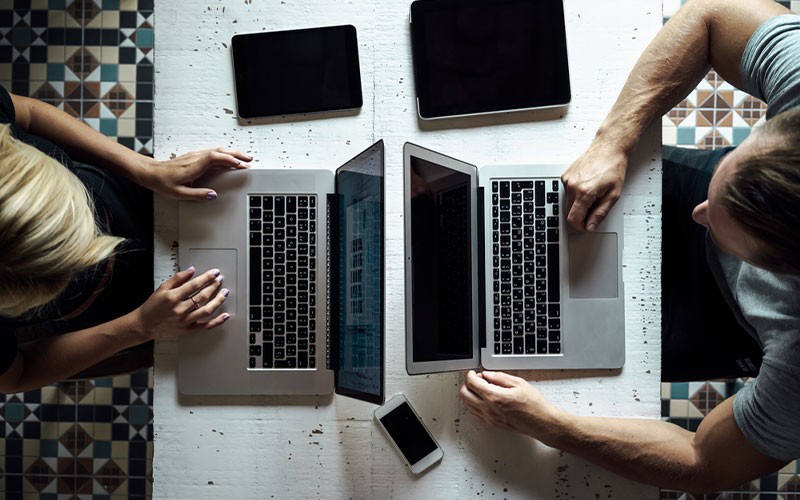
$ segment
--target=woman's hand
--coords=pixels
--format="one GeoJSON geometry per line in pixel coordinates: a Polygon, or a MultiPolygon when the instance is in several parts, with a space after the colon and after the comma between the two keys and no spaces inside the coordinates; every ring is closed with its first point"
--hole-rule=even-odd
{"type": "Polygon", "coordinates": [[[191,152],[170,160],[149,160],[144,169],[140,184],[158,193],[174,199],[183,200],[215,200],[218,194],[209,188],[194,187],[194,182],[211,168],[224,169],[245,169],[250,167],[242,162],[250,162],[253,158],[243,152],[221,148],[217,149],[191,152]]]}
{"type": "Polygon", "coordinates": [[[146,338],[142,341],[179,336],[200,329],[209,330],[225,322],[230,316],[226,313],[215,315],[216,311],[224,302],[230,290],[220,287],[223,277],[218,269],[213,269],[194,277],[195,269],[191,266],[188,270],[179,272],[161,285],[134,313],[136,327],[146,338]]]}

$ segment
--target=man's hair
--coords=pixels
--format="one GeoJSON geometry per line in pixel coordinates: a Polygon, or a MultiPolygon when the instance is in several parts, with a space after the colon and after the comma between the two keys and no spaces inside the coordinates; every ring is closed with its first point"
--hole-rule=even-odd
{"type": "Polygon", "coordinates": [[[761,250],[757,256],[755,264],[775,272],[800,274],[800,107],[777,115],[753,131],[762,142],[756,153],[740,162],[723,192],[721,202],[731,216],[753,237],[760,242],[761,250]]]}
{"type": "Polygon", "coordinates": [[[35,148],[13,138],[8,125],[1,125],[0,130],[0,316],[17,317],[33,311],[56,298],[67,286],[76,273],[99,263],[111,256],[122,239],[102,234],[95,221],[92,201],[85,187],[75,175],[54,159],[35,148]]]}

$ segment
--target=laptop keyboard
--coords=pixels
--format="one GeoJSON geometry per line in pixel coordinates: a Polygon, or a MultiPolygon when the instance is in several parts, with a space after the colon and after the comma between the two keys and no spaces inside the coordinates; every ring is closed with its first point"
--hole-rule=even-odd
{"type": "Polygon", "coordinates": [[[492,225],[494,355],[553,355],[562,353],[559,265],[559,179],[492,180],[492,225]]]}
{"type": "Polygon", "coordinates": [[[316,315],[317,311],[316,296],[316,195],[249,195],[249,269],[250,273],[249,306],[248,369],[308,369],[316,367],[316,315]]]}

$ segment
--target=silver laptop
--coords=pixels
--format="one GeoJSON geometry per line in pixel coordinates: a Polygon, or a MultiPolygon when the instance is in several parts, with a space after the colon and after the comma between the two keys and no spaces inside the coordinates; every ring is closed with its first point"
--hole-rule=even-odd
{"type": "Polygon", "coordinates": [[[179,207],[179,258],[182,269],[192,264],[199,270],[219,268],[230,293],[222,309],[232,316],[219,328],[181,337],[178,348],[178,387],[183,394],[324,394],[333,392],[381,404],[384,398],[383,201],[384,144],[380,140],[334,172],[327,170],[240,170],[213,174],[201,182],[217,191],[220,197],[214,202],[180,202],[179,207]]]}
{"type": "Polygon", "coordinates": [[[592,234],[575,232],[566,224],[565,193],[560,181],[565,165],[475,166],[407,142],[404,147],[406,312],[406,365],[409,375],[484,367],[488,369],[545,369],[620,368],[624,363],[624,300],[621,258],[623,246],[623,211],[618,205],[592,234]]]}

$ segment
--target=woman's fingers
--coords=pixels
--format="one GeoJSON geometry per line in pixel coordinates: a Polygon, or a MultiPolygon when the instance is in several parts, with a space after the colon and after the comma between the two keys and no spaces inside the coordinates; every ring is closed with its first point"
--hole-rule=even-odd
{"type": "Polygon", "coordinates": [[[169,290],[177,288],[187,282],[195,273],[195,266],[191,266],[185,270],[177,272],[177,273],[165,281],[162,285],[163,288],[169,290]]]}
{"type": "Polygon", "coordinates": [[[180,300],[186,299],[190,296],[194,295],[218,279],[221,275],[221,270],[214,268],[203,273],[180,285],[180,286],[173,288],[173,293],[180,300]]]}
{"type": "Polygon", "coordinates": [[[211,201],[216,200],[218,196],[217,192],[212,189],[205,187],[190,187],[181,185],[176,187],[171,197],[180,201],[188,200],[201,201],[211,201]]]}
{"type": "Polygon", "coordinates": [[[253,160],[252,156],[240,151],[221,147],[219,147],[214,150],[216,151],[231,156],[241,161],[249,162],[253,160]]]}
{"type": "MultiPolygon", "coordinates": [[[[208,318],[223,304],[229,294],[229,290],[224,288],[216,294],[206,298],[207,293],[203,292],[192,298],[199,304],[199,306],[187,314],[186,319],[188,323],[205,323],[208,318]],[[197,299],[202,295],[202,299],[197,299]],[[204,299],[204,303],[200,301],[204,299]]],[[[213,292],[217,292],[215,288],[213,292]]]]}

